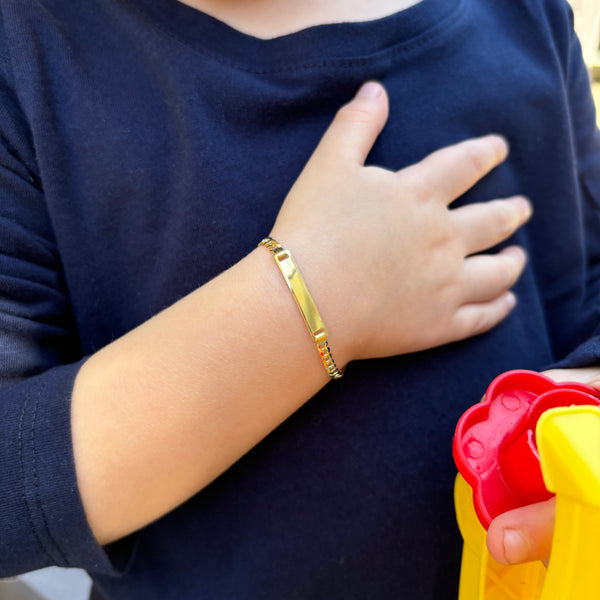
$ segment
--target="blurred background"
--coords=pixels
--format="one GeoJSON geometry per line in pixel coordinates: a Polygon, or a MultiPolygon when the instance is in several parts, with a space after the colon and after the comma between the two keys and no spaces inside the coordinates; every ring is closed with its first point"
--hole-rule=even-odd
{"type": "MultiPolygon", "coordinates": [[[[570,0],[575,16],[575,27],[581,42],[584,57],[588,66],[592,80],[592,88],[597,108],[598,109],[600,105],[600,0],[570,0]]],[[[600,126],[600,116],[597,116],[597,121],[600,126]]]]}
{"type": "Polygon", "coordinates": [[[585,60],[590,67],[593,68],[599,65],[598,61],[600,34],[600,0],[570,0],[575,16],[575,27],[581,42],[585,60]]]}

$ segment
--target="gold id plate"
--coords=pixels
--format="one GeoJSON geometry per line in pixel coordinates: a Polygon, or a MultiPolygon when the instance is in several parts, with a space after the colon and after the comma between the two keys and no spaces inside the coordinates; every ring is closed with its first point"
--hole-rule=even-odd
{"type": "Polygon", "coordinates": [[[308,327],[316,342],[318,342],[327,337],[326,328],[302,276],[296,266],[290,252],[286,250],[277,254],[275,257],[278,265],[284,277],[298,307],[308,327]]]}

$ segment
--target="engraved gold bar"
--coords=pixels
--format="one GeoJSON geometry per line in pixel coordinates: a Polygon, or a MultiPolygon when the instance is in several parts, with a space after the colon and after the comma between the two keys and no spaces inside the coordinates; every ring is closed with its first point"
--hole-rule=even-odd
{"type": "Polygon", "coordinates": [[[324,323],[318,311],[315,303],[310,293],[302,276],[297,268],[290,252],[286,250],[275,255],[276,261],[279,268],[282,273],[289,288],[311,334],[316,342],[326,339],[327,333],[324,323]]]}

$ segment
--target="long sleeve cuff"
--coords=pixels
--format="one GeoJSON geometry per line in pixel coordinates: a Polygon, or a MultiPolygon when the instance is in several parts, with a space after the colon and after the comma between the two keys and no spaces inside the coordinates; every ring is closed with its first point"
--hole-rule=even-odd
{"type": "Polygon", "coordinates": [[[128,558],[117,551],[116,564],[96,541],[88,525],[78,489],[72,448],[70,411],[73,382],[80,367],[80,363],[54,368],[41,375],[0,390],[0,438],[3,460],[0,465],[0,576],[8,576],[50,565],[84,568],[92,572],[118,575],[128,558]]]}

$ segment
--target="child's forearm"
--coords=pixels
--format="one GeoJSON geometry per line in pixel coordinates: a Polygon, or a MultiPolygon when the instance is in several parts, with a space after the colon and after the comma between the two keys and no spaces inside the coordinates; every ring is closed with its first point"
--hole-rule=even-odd
{"type": "MultiPolygon", "coordinates": [[[[328,375],[270,252],[259,247],[237,265],[91,357],[81,369],[73,391],[72,420],[75,462],[83,503],[93,532],[102,544],[117,539],[159,517],[200,490],[243,455],[327,383],[328,375]]],[[[496,255],[471,256],[508,238],[530,216],[527,202],[517,198],[448,210],[448,205],[506,157],[506,145],[496,137],[474,140],[442,150],[397,174],[363,164],[387,117],[385,92],[373,86],[340,112],[283,204],[272,233],[293,254],[329,330],[331,351],[339,368],[351,360],[411,352],[466,338],[491,328],[507,316],[514,304],[508,291],[521,272],[525,261],[522,250],[511,248],[496,255]]]]}
{"type": "Polygon", "coordinates": [[[235,267],[96,354],[83,367],[74,386],[72,419],[75,457],[80,490],[90,525],[101,544],[117,539],[166,513],[208,484],[270,432],[329,380],[321,360],[283,281],[267,251],[258,248],[235,267]]]}

